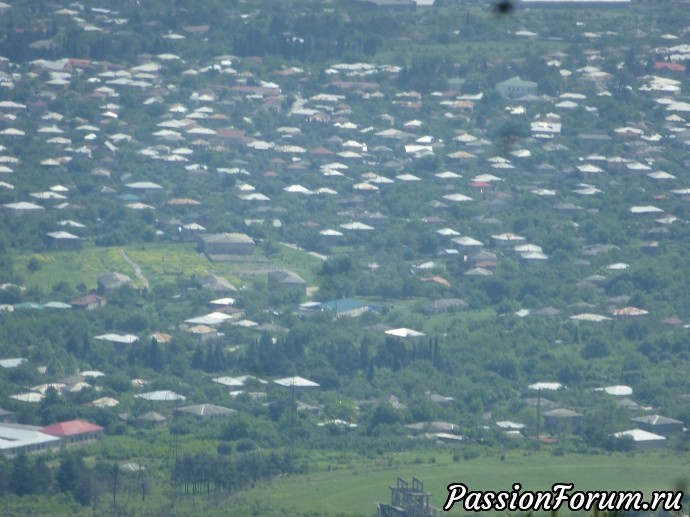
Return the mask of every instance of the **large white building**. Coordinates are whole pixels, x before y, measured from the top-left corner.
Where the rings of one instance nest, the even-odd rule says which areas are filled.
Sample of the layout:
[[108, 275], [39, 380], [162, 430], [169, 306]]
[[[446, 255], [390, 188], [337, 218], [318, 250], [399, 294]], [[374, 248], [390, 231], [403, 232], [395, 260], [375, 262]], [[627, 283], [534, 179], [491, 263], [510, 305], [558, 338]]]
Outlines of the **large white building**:
[[0, 451], [7, 456], [15, 456], [21, 452], [30, 453], [42, 452], [59, 449], [60, 445], [60, 438], [40, 431], [40, 427], [17, 424], [5, 423], [0, 423]]

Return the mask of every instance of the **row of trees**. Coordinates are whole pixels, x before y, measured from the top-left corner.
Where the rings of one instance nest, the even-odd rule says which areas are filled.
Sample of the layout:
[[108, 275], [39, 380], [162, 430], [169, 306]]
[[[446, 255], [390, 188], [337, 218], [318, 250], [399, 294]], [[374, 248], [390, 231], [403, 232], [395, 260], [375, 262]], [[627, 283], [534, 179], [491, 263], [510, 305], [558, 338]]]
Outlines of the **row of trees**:
[[118, 491], [125, 487], [130, 491], [136, 489], [144, 498], [150, 490], [150, 481], [139, 477], [135, 486], [121, 470], [119, 465], [100, 462], [91, 467], [86, 466], [82, 455], [71, 453], [62, 453], [56, 468], [49, 467], [46, 455], [29, 456], [22, 453], [10, 459], [0, 459], [0, 495], [5, 498], [11, 494], [18, 496], [48, 496], [55, 493], [68, 495], [84, 506], [98, 507], [105, 494], [112, 494], [113, 504], [117, 502]]

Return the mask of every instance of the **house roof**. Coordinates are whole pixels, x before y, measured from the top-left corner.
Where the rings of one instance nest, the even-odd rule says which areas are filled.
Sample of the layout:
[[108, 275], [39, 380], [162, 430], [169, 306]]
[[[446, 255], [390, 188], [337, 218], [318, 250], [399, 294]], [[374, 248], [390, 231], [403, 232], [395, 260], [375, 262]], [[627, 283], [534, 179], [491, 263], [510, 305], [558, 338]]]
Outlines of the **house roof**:
[[135, 395], [135, 398], [140, 398], [151, 401], [169, 401], [184, 400], [187, 398], [182, 395], [176, 393], [170, 390], [159, 390]]
[[254, 244], [254, 241], [248, 235], [239, 233], [220, 233], [218, 234], [207, 235], [201, 236], [201, 240], [205, 243], [220, 243], [243, 244]]
[[319, 307], [323, 310], [326, 310], [338, 313], [346, 312], [368, 306], [366, 302], [352, 298], [348, 298], [344, 299], [330, 301], [321, 303]]
[[71, 301], [69, 305], [76, 306], [84, 306], [96, 303], [101, 303], [105, 301], [104, 297], [94, 294], [89, 294]]
[[399, 328], [395, 329], [385, 331], [385, 334], [397, 337], [407, 338], [410, 337], [422, 337], [427, 335], [423, 333], [412, 329], [406, 328]]
[[287, 387], [317, 387], [321, 386], [317, 383], [299, 376], [290, 377], [274, 380], [276, 384]]
[[55, 443], [59, 441], [59, 438], [43, 432], [38, 427], [16, 424], [0, 424], [0, 450], [9, 450], [16, 449], [32, 445], [44, 444], [53, 442]]
[[639, 429], [633, 429], [625, 431], [621, 432], [615, 433], [612, 435], [617, 438], [631, 438], [635, 442], [641, 442], [658, 441], [667, 440], [663, 436]]
[[631, 421], [635, 423], [644, 424], [652, 426], [671, 425], [683, 425], [682, 421], [677, 420], [667, 417], [660, 415], [657, 414], [653, 415], [644, 415], [639, 417], [631, 418]]
[[228, 415], [236, 413], [236, 410], [211, 404], [201, 404], [197, 405], [194, 405], [177, 408], [174, 411], [193, 415], [198, 417]]
[[633, 391], [631, 387], [623, 385], [615, 385], [613, 386], [608, 386], [600, 388], [595, 388], [595, 391], [602, 391], [608, 394], [616, 396], [627, 396], [632, 395]]
[[583, 416], [583, 415], [572, 410], [565, 408], [558, 408], [544, 413], [544, 416], [547, 417], [561, 419], [566, 419], [579, 418]]
[[505, 86], [520, 87], [535, 88], [539, 85], [535, 82], [524, 80], [518, 76], [516, 76], [501, 82], [497, 83], [496, 87]]
[[139, 340], [137, 336], [129, 334], [106, 333], [101, 335], [95, 336], [95, 339], [107, 341], [115, 343], [126, 344], [130, 344], [135, 342]]
[[73, 436], [88, 433], [103, 431], [104, 428], [95, 424], [82, 420], [71, 420], [73, 421], [60, 422], [40, 429], [41, 432], [54, 436], [61, 437]]

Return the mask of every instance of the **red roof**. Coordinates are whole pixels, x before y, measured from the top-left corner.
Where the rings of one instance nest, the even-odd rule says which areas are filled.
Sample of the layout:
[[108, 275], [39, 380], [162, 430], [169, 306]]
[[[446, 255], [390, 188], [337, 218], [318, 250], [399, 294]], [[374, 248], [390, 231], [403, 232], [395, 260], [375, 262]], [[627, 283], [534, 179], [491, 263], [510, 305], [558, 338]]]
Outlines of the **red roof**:
[[40, 429], [41, 432], [59, 437], [64, 437], [71, 436], [93, 432], [102, 431], [104, 428], [86, 421], [80, 420], [74, 420], [70, 421], [57, 423]]
[[663, 62], [654, 62], [654, 69], [666, 69], [672, 71], [679, 72], [683, 72], [687, 69], [685, 66], [679, 63], [667, 62], [661, 61]]

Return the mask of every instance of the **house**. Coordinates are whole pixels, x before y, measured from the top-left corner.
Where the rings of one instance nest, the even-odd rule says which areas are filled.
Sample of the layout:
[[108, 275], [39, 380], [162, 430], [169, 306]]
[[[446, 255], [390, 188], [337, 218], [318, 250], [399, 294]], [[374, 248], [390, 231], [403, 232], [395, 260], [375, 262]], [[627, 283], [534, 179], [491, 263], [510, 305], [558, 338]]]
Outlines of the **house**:
[[129, 183], [125, 185], [133, 192], [142, 194], [147, 195], [164, 192], [164, 188], [160, 185], [152, 182], [146, 181], [139, 182]]
[[429, 315], [466, 310], [470, 305], [466, 302], [458, 298], [449, 298], [445, 299], [440, 299], [429, 302], [420, 307], [420, 312]]
[[207, 325], [199, 324], [185, 329], [185, 331], [194, 337], [198, 341], [203, 341], [212, 340], [218, 338], [219, 336], [218, 330]]
[[345, 317], [358, 317], [371, 309], [368, 303], [356, 299], [348, 298], [321, 303], [317, 308], [317, 310], [324, 311], [329, 311], [334, 313], [336, 318]]
[[124, 285], [133, 282], [129, 276], [119, 273], [115, 272], [111, 272], [106, 274], [100, 275], [97, 280], [98, 286], [101, 291], [111, 290], [118, 289]]
[[563, 408], [559, 408], [548, 411], [543, 414], [545, 421], [545, 426], [550, 429], [555, 430], [565, 430], [574, 431], [579, 425], [582, 419], [583, 415], [569, 409]]
[[277, 289], [283, 291], [297, 291], [301, 294], [306, 294], [307, 284], [305, 280], [295, 273], [287, 271], [280, 270], [278, 271], [272, 271], [268, 273], [268, 283], [269, 289]]
[[503, 98], [517, 98], [532, 95], [537, 95], [538, 91], [538, 84], [535, 82], [524, 80], [518, 76], [516, 76], [498, 83], [495, 88]]
[[207, 274], [195, 278], [195, 282], [200, 289], [207, 289], [217, 294], [228, 294], [237, 292], [237, 288], [224, 278], [213, 274]]
[[71, 421], [61, 422], [40, 429], [40, 432], [60, 438], [60, 448], [72, 447], [89, 443], [96, 440], [102, 436], [104, 428], [98, 425], [82, 420], [73, 420]]
[[283, 378], [275, 380], [274, 379], [274, 383], [284, 387], [288, 387], [303, 390], [310, 390], [321, 387], [318, 383], [298, 376], [291, 377]]
[[170, 390], [158, 390], [134, 395], [135, 398], [143, 399], [148, 401], [163, 402], [186, 400], [186, 397]]
[[18, 202], [14, 203], [10, 203], [2, 205], [10, 212], [15, 215], [22, 215], [28, 213], [33, 213], [44, 210], [44, 207], [35, 204], [30, 202]]
[[631, 422], [636, 425], [639, 429], [664, 436], [684, 431], [684, 422], [656, 414], [654, 415], [647, 415], [631, 418]]
[[255, 244], [253, 240], [245, 234], [239, 233], [221, 233], [217, 234], [204, 235], [200, 236], [200, 240], [202, 252], [206, 254], [210, 260], [216, 261], [229, 260], [228, 256], [239, 255], [250, 255], [254, 253], [255, 249]]
[[81, 243], [80, 237], [69, 232], [63, 231], [58, 231], [54, 232], [48, 232], [46, 235], [48, 245], [55, 248], [66, 249], [76, 249], [80, 247]]
[[357, 0], [357, 3], [363, 7], [374, 9], [403, 10], [413, 10], [417, 7], [417, 3], [413, 0]]
[[640, 429], [634, 429], [612, 434], [615, 438], [628, 439], [632, 440], [634, 444], [634, 448], [637, 450], [651, 450], [664, 448], [666, 444], [666, 438], [662, 436]]
[[424, 422], [418, 422], [405, 425], [405, 427], [414, 433], [432, 433], [447, 432], [454, 433], [459, 430], [459, 426], [452, 423], [441, 421], [428, 421]]
[[101, 307], [105, 306], [107, 302], [106, 298], [103, 297], [96, 294], [89, 294], [71, 301], [70, 304], [73, 308], [78, 309], [92, 310]]
[[135, 425], [138, 427], [142, 427], [147, 428], [164, 425], [167, 420], [165, 416], [153, 411], [150, 411], [138, 416], [135, 420]]
[[190, 416], [198, 422], [226, 418], [236, 413], [236, 410], [211, 404], [200, 404], [176, 408], [172, 411], [177, 414]]

